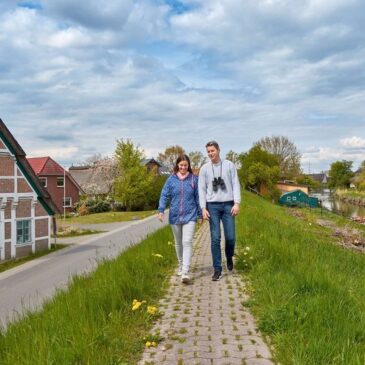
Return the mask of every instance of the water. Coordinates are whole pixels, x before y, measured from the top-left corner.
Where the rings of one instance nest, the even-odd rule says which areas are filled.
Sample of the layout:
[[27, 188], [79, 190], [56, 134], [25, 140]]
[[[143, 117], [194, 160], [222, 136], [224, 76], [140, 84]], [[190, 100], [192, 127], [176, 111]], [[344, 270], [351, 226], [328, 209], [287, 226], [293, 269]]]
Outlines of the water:
[[327, 209], [337, 214], [344, 216], [348, 218], [361, 217], [365, 217], [365, 206], [359, 206], [341, 201], [332, 196], [329, 189], [323, 189], [322, 191], [315, 193], [310, 195], [316, 197], [322, 201], [322, 206]]

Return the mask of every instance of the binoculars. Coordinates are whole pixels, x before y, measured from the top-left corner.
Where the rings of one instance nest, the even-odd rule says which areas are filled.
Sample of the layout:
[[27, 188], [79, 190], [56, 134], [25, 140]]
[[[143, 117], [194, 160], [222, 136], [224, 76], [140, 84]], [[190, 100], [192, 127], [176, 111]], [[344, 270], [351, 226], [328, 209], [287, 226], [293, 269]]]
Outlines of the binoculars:
[[223, 190], [227, 189], [226, 188], [226, 186], [224, 180], [220, 177], [214, 177], [214, 180], [212, 182], [213, 187], [213, 191], [216, 192], [218, 191], [218, 187], [219, 187]]

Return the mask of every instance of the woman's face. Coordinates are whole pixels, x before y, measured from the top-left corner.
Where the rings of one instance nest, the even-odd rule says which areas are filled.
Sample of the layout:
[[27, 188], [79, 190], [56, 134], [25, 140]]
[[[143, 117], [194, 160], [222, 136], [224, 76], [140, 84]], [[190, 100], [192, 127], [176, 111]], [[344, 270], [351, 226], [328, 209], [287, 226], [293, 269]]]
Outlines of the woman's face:
[[186, 161], [180, 161], [178, 164], [178, 170], [179, 168], [178, 172], [179, 172], [183, 175], [185, 175], [188, 171], [188, 162]]

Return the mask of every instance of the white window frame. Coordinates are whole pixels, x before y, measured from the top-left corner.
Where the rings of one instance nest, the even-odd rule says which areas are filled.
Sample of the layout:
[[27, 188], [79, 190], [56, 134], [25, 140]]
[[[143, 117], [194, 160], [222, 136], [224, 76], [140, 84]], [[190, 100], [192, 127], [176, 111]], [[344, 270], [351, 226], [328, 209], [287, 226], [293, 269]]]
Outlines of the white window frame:
[[[56, 179], [56, 183], [57, 187], [64, 188], [65, 184], [65, 181], [63, 176], [58, 176]], [[62, 185], [59, 185], [59, 180], [62, 179]]]
[[[31, 243], [32, 243], [32, 224], [31, 219], [18, 219], [20, 220], [16, 220], [16, 244], [19, 245], [25, 245]], [[21, 223], [23, 224], [24, 222], [28, 222], [28, 231], [29, 229], [28, 236], [28, 240], [26, 241], [19, 242], [18, 237], [18, 228], [19, 230], [18, 224]], [[22, 239], [24, 235], [24, 231], [22, 234]], [[24, 228], [22, 225], [21, 229], [24, 230]]]
[[47, 188], [47, 177], [39, 177], [39, 179], [43, 187]]
[[[66, 197], [62, 199], [63, 207], [72, 207], [72, 198], [70, 197]], [[69, 201], [69, 205], [66, 205], [65, 202], [67, 202], [68, 199]]]

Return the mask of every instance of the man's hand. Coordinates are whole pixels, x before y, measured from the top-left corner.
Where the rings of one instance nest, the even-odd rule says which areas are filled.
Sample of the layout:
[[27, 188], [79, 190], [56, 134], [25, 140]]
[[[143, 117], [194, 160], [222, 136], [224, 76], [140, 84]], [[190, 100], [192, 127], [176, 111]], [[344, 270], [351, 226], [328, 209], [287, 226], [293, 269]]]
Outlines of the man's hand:
[[203, 219], [202, 218], [198, 218], [198, 220], [197, 221], [199, 226], [203, 223]]
[[233, 216], [237, 216], [239, 212], [239, 204], [237, 203], [235, 203], [232, 208], [231, 211], [231, 215]]
[[159, 222], [163, 222], [164, 218], [164, 213], [159, 212], [157, 215], [157, 218], [161, 221]]
[[206, 208], [202, 208], [202, 215], [204, 220], [209, 220], [210, 216], [210, 215], [207, 209]]

